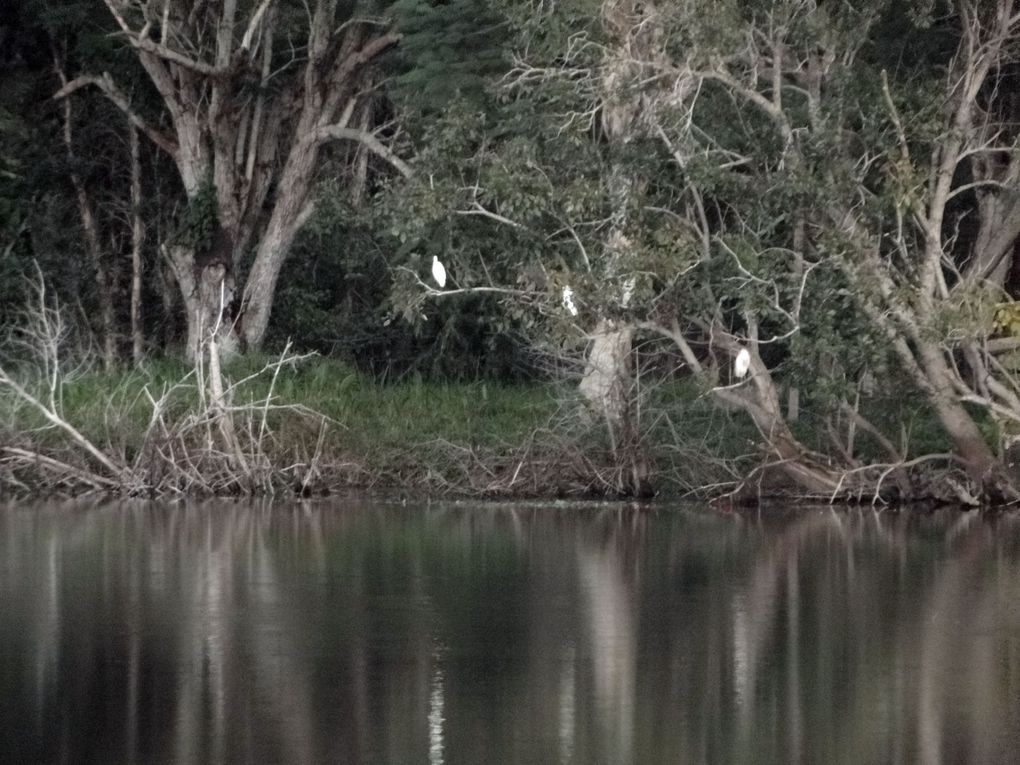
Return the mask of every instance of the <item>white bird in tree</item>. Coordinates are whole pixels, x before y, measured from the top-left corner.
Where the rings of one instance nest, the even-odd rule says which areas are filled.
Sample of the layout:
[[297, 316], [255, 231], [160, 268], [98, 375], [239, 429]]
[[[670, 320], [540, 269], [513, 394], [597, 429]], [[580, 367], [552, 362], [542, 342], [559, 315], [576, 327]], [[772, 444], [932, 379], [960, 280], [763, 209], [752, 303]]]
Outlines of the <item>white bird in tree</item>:
[[432, 267], [432, 275], [439, 288], [444, 288], [446, 283], [446, 270], [444, 266], [437, 256], [433, 256]]
[[565, 286], [562, 292], [562, 303], [564, 307], [572, 316], [578, 316], [578, 311], [572, 299], [573, 291], [571, 287]]
[[749, 351], [745, 348], [741, 348], [736, 357], [734, 364], [734, 375], [739, 379], [745, 377], [749, 369], [751, 361]]

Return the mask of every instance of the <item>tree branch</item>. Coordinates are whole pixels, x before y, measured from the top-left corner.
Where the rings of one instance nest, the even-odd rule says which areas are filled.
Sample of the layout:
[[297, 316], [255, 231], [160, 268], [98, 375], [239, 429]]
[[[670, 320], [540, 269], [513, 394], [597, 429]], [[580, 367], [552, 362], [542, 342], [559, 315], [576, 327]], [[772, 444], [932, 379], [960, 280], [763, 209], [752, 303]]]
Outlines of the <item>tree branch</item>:
[[784, 111], [771, 100], [752, 88], [741, 83], [727, 71], [720, 69], [711, 69], [692, 72], [695, 77], [717, 81], [756, 106], [770, 118], [779, 130], [784, 139], [791, 141], [793, 137], [793, 132], [786, 115]]
[[112, 0], [104, 0], [106, 5], [127, 37], [131, 45], [136, 48], [200, 74], [215, 77], [221, 76], [228, 71], [229, 67], [212, 66], [204, 62], [193, 59], [171, 49], [165, 45], [147, 37], [149, 25], [146, 25], [140, 33], [132, 31], [120, 10]]
[[108, 72], [101, 76], [84, 75], [70, 81], [53, 95], [53, 100], [60, 100], [87, 86], [92, 85], [100, 89], [108, 99], [126, 115], [132, 124], [144, 133], [155, 144], [173, 157], [177, 158], [178, 144], [171, 137], [158, 130], [133, 110], [129, 100], [117, 87]]
[[346, 57], [340, 64], [336, 71], [335, 81], [342, 81], [358, 67], [370, 61], [386, 49], [400, 41], [402, 37], [399, 33], [391, 32], [379, 36], [366, 43], [362, 48]]
[[391, 150], [378, 140], [373, 133], [340, 125], [328, 125], [317, 128], [311, 135], [312, 143], [319, 144], [331, 139], [336, 140], [349, 140], [361, 143], [367, 149], [388, 162], [404, 176], [409, 178], [413, 173], [411, 168]]
[[242, 50], [247, 50], [251, 48], [252, 43], [254, 36], [259, 24], [273, 0], [263, 0], [263, 1], [252, 16], [242, 39], [241, 46]]

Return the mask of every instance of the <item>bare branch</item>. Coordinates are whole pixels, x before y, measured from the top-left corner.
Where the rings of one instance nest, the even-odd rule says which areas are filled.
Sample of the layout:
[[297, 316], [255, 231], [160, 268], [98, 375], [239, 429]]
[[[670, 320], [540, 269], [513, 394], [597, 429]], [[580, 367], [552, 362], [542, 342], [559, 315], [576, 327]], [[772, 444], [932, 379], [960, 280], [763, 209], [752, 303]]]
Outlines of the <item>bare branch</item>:
[[52, 425], [65, 432], [75, 444], [79, 446], [105, 468], [114, 479], [121, 480], [125, 477], [125, 467], [117, 465], [105, 454], [100, 450], [76, 428], [59, 414], [52, 405], [45, 403], [31, 393], [0, 366], [0, 385], [6, 385], [20, 399], [28, 404], [45, 418]]
[[491, 211], [483, 207], [476, 201], [470, 209], [453, 211], [455, 214], [463, 216], [482, 216], [511, 227], [527, 231], [527, 227], [522, 224]]
[[263, 1], [252, 16], [250, 20], [247, 28], [242, 38], [241, 46], [242, 50], [250, 50], [254, 36], [259, 25], [262, 19], [269, 7], [275, 0], [263, 0]]
[[140, 32], [133, 31], [127, 23], [121, 10], [113, 0], [103, 0], [125, 34], [132, 47], [145, 52], [199, 74], [216, 77], [227, 73], [229, 67], [214, 66], [190, 57], [168, 47], [165, 43], [165, 31], [164, 41], [158, 42], [148, 37], [149, 25], [145, 26]]
[[401, 159], [391, 150], [376, 138], [373, 133], [337, 124], [319, 127], [312, 133], [311, 142], [315, 144], [319, 144], [331, 139], [338, 140], [351, 140], [362, 144], [369, 150], [392, 165], [405, 177], [411, 177], [413, 172], [410, 166]]
[[89, 75], [79, 76], [62, 87], [51, 97], [55, 100], [66, 98], [78, 90], [91, 85], [100, 89], [108, 99], [126, 115], [133, 125], [143, 132], [153, 143], [176, 159], [178, 152], [178, 144], [171, 137], [154, 127], [142, 117], [132, 108], [129, 100], [115, 84], [109, 73], [105, 73], [101, 76]]

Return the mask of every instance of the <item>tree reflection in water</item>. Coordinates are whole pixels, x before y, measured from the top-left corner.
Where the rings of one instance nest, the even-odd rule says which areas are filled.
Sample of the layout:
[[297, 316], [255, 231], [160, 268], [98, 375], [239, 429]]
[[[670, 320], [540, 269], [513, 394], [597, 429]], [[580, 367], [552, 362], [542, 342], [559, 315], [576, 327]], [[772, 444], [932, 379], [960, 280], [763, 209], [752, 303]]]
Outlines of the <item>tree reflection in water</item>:
[[678, 509], [429, 506], [347, 502], [288, 506], [233, 504], [70, 504], [0, 508], [0, 762], [368, 762], [652, 763], [659, 762], [994, 763], [1010, 761], [1020, 739], [1020, 524], [1011, 516], [816, 510], [730, 514]]

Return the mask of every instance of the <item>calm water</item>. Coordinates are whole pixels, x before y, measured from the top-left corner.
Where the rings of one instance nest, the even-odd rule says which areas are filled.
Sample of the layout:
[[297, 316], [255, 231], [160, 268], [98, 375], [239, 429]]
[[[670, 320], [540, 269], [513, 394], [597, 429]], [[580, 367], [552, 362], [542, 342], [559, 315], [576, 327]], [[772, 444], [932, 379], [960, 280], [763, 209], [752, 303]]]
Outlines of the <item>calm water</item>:
[[0, 763], [608, 763], [1016, 763], [1020, 746], [1020, 518], [949, 514], [919, 517], [888, 513], [808, 511], [736, 515], [693, 510], [510, 508], [451, 506], [412, 507], [351, 502], [291, 506], [107, 504], [0, 507]]

